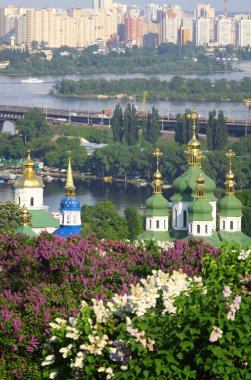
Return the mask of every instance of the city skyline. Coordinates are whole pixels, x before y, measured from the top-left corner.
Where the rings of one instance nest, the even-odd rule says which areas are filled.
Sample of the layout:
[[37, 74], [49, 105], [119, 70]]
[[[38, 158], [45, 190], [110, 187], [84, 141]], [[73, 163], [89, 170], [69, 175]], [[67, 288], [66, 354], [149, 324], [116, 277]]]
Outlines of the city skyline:
[[[69, 1], [65, 0], [36, 0], [36, 3], [34, 5], [34, 1], [28, 0], [16, 0], [8, 1], [0, 0], [0, 7], [4, 7], [8, 5], [25, 6], [23, 7], [38, 8], [47, 7], [47, 6], [59, 8], [66, 8], [79, 7], [84, 8], [91, 7], [92, 1], [90, 0], [74, 0], [70, 6]], [[228, 0], [228, 10], [231, 12], [251, 12], [250, 0], [241, 0], [237, 3], [232, 0]], [[197, 6], [195, 5], [205, 3], [208, 1], [190, 0], [189, 3], [189, 8], [187, 0], [178, 0], [174, 1], [169, 1], [171, 3], [179, 5], [185, 10], [192, 10]], [[218, 11], [223, 11], [224, 7], [224, 0], [213, 0], [208, 2]], [[131, 4], [135, 4], [144, 7], [144, 5], [148, 4], [150, 1], [141, 0], [125, 0], [121, 1], [116, 1], [120, 3]], [[161, 1], [151, 1], [151, 2], [156, 3], [162, 5], [168, 3], [167, 1], [163, 0]]]

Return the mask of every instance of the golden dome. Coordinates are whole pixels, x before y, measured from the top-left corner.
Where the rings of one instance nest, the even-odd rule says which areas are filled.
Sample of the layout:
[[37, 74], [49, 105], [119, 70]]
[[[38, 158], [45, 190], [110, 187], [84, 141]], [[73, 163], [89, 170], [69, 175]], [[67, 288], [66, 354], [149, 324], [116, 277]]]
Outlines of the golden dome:
[[26, 160], [24, 163], [24, 172], [15, 182], [14, 187], [17, 188], [43, 188], [44, 186], [42, 178], [36, 175], [33, 170], [34, 164], [34, 163], [31, 159], [30, 155], [30, 151], [28, 149], [28, 155]]
[[191, 114], [187, 114], [187, 118], [192, 120], [192, 127], [193, 133], [192, 137], [188, 143], [188, 162], [189, 166], [196, 166], [201, 167], [201, 161], [203, 157], [201, 153], [200, 148], [201, 144], [200, 143], [196, 137], [196, 120], [199, 120], [200, 117], [195, 109], [193, 109]]
[[157, 169], [157, 170], [154, 175], [154, 180], [162, 180], [162, 176], [161, 172]]

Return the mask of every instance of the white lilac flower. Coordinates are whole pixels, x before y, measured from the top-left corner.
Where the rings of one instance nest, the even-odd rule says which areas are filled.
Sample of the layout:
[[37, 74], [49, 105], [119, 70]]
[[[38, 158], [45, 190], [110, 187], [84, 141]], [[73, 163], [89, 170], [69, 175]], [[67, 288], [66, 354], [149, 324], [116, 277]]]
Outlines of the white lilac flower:
[[55, 360], [55, 355], [51, 354], [53, 355], [50, 355], [46, 356], [44, 361], [42, 362], [42, 366], [47, 366], [53, 364]]
[[121, 365], [123, 366], [120, 366], [120, 368], [122, 371], [126, 371], [128, 368], [129, 367], [125, 365]]
[[109, 342], [108, 336], [106, 334], [101, 337], [100, 337], [96, 335], [89, 335], [88, 337], [90, 344], [82, 344], [80, 347], [81, 350], [87, 351], [92, 354], [97, 355], [102, 355], [102, 352], [104, 348]]
[[210, 335], [209, 340], [211, 342], [215, 342], [219, 340], [223, 336], [223, 332], [219, 327], [215, 326], [213, 326], [213, 329]]
[[235, 320], [236, 311], [239, 310], [241, 301], [241, 297], [239, 296], [235, 296], [234, 300], [233, 301], [229, 306], [229, 310], [227, 314], [227, 319], [232, 321]]
[[57, 371], [52, 371], [51, 373], [50, 371], [49, 379], [55, 379], [57, 377], [58, 373]]
[[59, 351], [61, 353], [62, 353], [63, 358], [66, 358], [71, 351], [71, 349], [73, 346], [74, 345], [70, 344], [66, 347], [62, 347]]
[[223, 297], [226, 299], [231, 296], [232, 292], [229, 286], [225, 286], [223, 292]]
[[251, 249], [250, 249], [246, 251], [245, 250], [241, 250], [240, 255], [239, 253], [238, 259], [241, 260], [245, 261], [249, 256], [251, 252]]
[[100, 300], [92, 299], [93, 307], [92, 307], [96, 317], [97, 322], [102, 323], [106, 323], [110, 317], [111, 315], [111, 310], [108, 308], [104, 306], [103, 300]]
[[80, 331], [74, 327], [70, 326], [67, 326], [66, 329], [67, 330], [66, 337], [74, 340], [78, 340], [80, 335]]

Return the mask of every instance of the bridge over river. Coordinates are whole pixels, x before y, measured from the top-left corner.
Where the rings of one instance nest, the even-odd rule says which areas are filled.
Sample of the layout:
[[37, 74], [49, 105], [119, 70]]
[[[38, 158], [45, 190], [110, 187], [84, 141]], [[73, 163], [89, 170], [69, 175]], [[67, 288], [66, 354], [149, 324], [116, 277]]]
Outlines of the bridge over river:
[[[110, 126], [111, 117], [101, 112], [85, 111], [71, 112], [70, 110], [60, 109], [55, 109], [44, 107], [46, 108], [39, 108], [48, 120], [57, 123], [65, 122], [74, 123], [99, 124]], [[227, 118], [227, 127], [229, 135], [238, 136], [243, 136], [251, 133], [251, 119], [243, 120], [237, 120], [233, 118]], [[0, 120], [10, 120], [15, 121], [23, 118], [26, 112], [32, 108], [30, 107], [24, 107], [0, 105]], [[176, 124], [176, 117], [170, 113], [167, 115], [160, 115], [160, 125], [163, 130], [173, 130]], [[200, 128], [202, 133], [207, 131], [206, 130], [207, 119], [202, 117], [200, 120]], [[139, 119], [143, 118], [139, 113]]]

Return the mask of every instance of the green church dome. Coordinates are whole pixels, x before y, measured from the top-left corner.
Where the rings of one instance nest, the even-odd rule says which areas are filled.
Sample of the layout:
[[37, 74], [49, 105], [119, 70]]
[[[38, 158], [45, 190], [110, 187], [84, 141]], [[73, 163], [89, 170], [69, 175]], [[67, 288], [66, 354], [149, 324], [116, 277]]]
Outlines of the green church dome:
[[174, 181], [173, 186], [174, 190], [174, 194], [171, 199], [173, 201], [183, 201], [192, 202], [196, 195], [196, 181], [200, 174], [202, 174], [205, 180], [205, 199], [210, 202], [216, 200], [214, 193], [216, 187], [215, 183], [211, 178], [204, 174], [200, 167], [194, 166], [189, 166], [189, 168], [179, 177]]
[[212, 209], [213, 209], [211, 205], [206, 199], [207, 198], [196, 198], [188, 207], [188, 219], [192, 221], [211, 221], [213, 220], [212, 213]]
[[145, 217], [160, 216], [168, 216], [169, 214], [169, 208], [168, 210], [169, 205], [167, 200], [166, 199], [162, 194], [163, 193], [154, 193], [151, 197], [147, 199], [146, 203], [146, 207], [145, 214], [144, 212]]
[[240, 200], [233, 194], [227, 194], [220, 200], [219, 204], [220, 212], [219, 210], [219, 215], [225, 217], [238, 217], [242, 216], [242, 204]]

